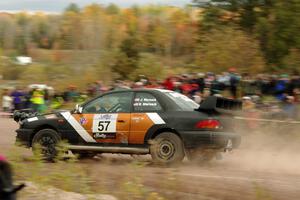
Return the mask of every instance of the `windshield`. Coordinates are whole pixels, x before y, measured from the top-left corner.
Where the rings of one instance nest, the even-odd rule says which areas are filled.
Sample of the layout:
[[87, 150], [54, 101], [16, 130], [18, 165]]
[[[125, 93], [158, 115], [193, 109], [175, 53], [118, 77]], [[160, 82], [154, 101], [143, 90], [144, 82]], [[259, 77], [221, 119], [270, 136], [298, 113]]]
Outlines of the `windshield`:
[[193, 111], [198, 108], [199, 108], [199, 104], [198, 104], [186, 96], [178, 93], [176, 92], [166, 92], [165, 94], [169, 97], [179, 106], [181, 110], [186, 111]]

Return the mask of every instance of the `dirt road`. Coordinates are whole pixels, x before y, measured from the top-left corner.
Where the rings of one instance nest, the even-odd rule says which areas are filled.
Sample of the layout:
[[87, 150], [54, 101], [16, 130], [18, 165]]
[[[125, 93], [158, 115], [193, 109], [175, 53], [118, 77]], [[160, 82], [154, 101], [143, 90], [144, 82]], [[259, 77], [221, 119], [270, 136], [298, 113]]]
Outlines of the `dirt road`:
[[[153, 166], [148, 156], [136, 158], [124, 155], [103, 155], [92, 160], [84, 160], [76, 164], [85, 167], [95, 184], [95, 191], [101, 182], [101, 187], [112, 193], [121, 199], [123, 194], [115, 189], [121, 187], [124, 181], [139, 179], [142, 184], [149, 190], [161, 194], [168, 199], [204, 199], [211, 200], [220, 199], [237, 200], [268, 199], [281, 200], [285, 199], [292, 200], [296, 200], [300, 199], [300, 160], [298, 143], [292, 141], [286, 145], [286, 141], [276, 141], [277, 146], [266, 137], [247, 137], [243, 138], [244, 142], [240, 149], [225, 155], [222, 160], [203, 165], [192, 163], [186, 161], [180, 166], [169, 168]], [[13, 132], [18, 126], [10, 119], [0, 119], [0, 153], [7, 153], [14, 144], [15, 133]], [[143, 161], [136, 164], [136, 160]]]

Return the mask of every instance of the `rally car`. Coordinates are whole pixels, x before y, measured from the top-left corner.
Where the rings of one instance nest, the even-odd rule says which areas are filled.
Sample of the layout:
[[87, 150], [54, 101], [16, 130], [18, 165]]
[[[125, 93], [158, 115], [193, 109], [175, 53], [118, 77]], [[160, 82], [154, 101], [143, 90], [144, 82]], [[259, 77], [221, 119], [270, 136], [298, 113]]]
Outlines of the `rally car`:
[[73, 152], [82, 156], [94, 155], [98, 153], [148, 154], [151, 154], [153, 161], [159, 163], [167, 163], [181, 162], [186, 155], [191, 159], [201, 155], [207, 158], [214, 156], [216, 153], [232, 149], [238, 147], [240, 143], [240, 136], [234, 132], [232, 112], [241, 109], [241, 102], [218, 97], [208, 97], [199, 105], [189, 98], [183, 95], [173, 91], [157, 89], [135, 89], [133, 90], [124, 90], [108, 92], [81, 105], [77, 105], [73, 111], [62, 111], [50, 114], [38, 115], [27, 112], [19, 111], [14, 114], [14, 119], [20, 123], [20, 127], [17, 131], [17, 140], [27, 147], [35, 147], [35, 144], [40, 144], [42, 148], [42, 152], [45, 159], [50, 160], [54, 159], [57, 153], [56, 144], [60, 141], [65, 139], [68, 143], [68, 149]]

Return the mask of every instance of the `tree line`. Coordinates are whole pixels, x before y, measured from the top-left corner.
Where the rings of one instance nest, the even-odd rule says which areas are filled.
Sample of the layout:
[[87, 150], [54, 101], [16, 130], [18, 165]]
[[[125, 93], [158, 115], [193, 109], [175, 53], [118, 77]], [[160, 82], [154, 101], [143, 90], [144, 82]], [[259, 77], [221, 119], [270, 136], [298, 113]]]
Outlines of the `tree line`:
[[92, 4], [80, 9], [76, 4], [70, 4], [63, 13], [55, 14], [36, 13], [30, 14], [24, 12], [14, 14], [0, 13], [0, 42], [1, 54], [10, 57], [21, 55], [31, 56], [36, 62], [32, 66], [21, 69], [11, 63], [5, 65], [5, 58], [1, 57], [1, 71], [5, 79], [21, 79], [33, 81], [46, 80], [51, 81], [56, 80], [58, 74], [63, 78], [73, 80], [79, 76], [92, 80], [101, 78], [109, 80], [116, 79], [133, 79], [141, 74], [156, 78], [161, 78], [173, 73], [189, 72], [210, 71], [219, 73], [231, 67], [235, 67], [242, 72], [256, 73], [261, 72], [277, 72], [286, 71], [293, 72], [299, 70], [300, 58], [299, 48], [300, 44], [300, 0], [223, 0], [207, 1], [195, 0], [183, 8], [167, 6], [133, 6], [129, 8], [121, 8], [113, 4], [107, 6]]

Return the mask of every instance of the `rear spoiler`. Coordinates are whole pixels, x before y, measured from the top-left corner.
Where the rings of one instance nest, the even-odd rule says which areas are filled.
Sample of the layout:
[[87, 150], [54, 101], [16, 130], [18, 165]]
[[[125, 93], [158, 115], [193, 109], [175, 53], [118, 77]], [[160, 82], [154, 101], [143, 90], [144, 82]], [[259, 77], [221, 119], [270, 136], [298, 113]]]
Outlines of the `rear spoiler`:
[[198, 107], [197, 111], [202, 111], [211, 112], [215, 111], [223, 113], [235, 111], [241, 111], [242, 109], [242, 102], [238, 100], [234, 100], [221, 97], [209, 96], [201, 103], [199, 109]]

